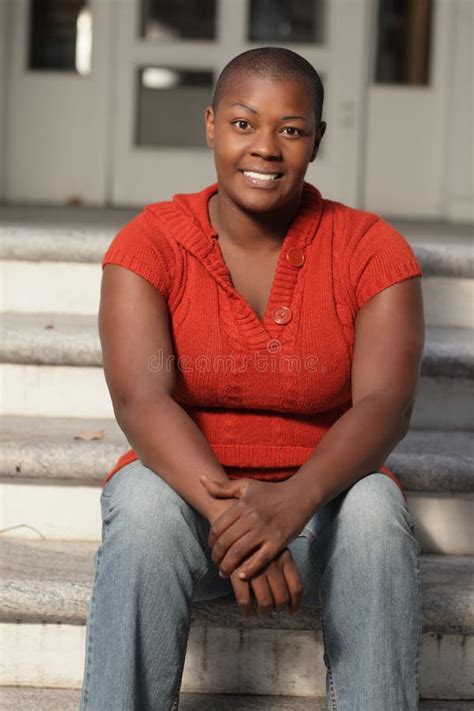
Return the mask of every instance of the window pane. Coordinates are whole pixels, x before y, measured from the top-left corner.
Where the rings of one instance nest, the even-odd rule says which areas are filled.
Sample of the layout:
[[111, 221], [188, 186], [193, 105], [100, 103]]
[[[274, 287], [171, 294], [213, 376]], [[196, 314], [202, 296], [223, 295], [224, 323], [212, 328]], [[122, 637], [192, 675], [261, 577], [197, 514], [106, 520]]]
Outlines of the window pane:
[[91, 67], [92, 33], [92, 15], [86, 0], [31, 0], [30, 9], [30, 35], [29, 68], [68, 71], [75, 71], [84, 75], [89, 74]]
[[172, 40], [181, 39], [186, 40], [215, 39], [216, 0], [142, 0], [142, 16], [141, 36], [148, 40]]
[[204, 110], [211, 103], [213, 86], [213, 73], [209, 71], [195, 71], [164, 67], [148, 67], [138, 70], [138, 107], [136, 138], [136, 146], [197, 147], [205, 147]]
[[252, 41], [265, 42], [273, 41], [285, 43], [295, 42], [308, 43], [323, 43], [325, 36], [324, 17], [326, 4], [325, 0], [250, 0], [250, 9], [248, 39]]
[[432, 23], [432, 0], [379, 0], [378, 15], [378, 30], [375, 81], [379, 83], [425, 85], [429, 84], [431, 35]]

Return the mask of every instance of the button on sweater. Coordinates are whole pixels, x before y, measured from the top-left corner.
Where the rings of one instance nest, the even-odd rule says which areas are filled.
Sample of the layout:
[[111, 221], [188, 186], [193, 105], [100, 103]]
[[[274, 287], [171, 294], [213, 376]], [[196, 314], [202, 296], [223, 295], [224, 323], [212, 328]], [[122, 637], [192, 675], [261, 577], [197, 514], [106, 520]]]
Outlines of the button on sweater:
[[[280, 481], [292, 476], [309, 457], [332, 425], [351, 407], [351, 365], [355, 339], [355, 320], [359, 309], [378, 292], [402, 280], [422, 275], [420, 264], [407, 240], [376, 213], [359, 210], [323, 197], [316, 187], [305, 181], [300, 207], [282, 242], [269, 299], [262, 320], [235, 289], [209, 218], [208, 201], [218, 190], [217, 182], [196, 193], [177, 194], [171, 200], [149, 204], [117, 233], [103, 257], [102, 266], [115, 263], [135, 272], [153, 285], [166, 299], [170, 317], [170, 329], [175, 358], [176, 382], [174, 397], [199, 427], [231, 480], [243, 476], [268, 481]], [[105, 476], [104, 484], [121, 467], [138, 458], [134, 450], [128, 449]], [[396, 476], [385, 465], [379, 470], [393, 479], [402, 488]]]

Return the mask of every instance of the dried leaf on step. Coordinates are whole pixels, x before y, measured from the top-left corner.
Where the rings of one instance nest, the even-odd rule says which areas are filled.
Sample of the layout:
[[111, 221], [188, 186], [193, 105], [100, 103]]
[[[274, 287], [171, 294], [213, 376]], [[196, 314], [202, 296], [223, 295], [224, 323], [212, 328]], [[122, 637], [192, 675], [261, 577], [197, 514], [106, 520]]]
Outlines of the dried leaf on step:
[[102, 429], [101, 431], [97, 431], [95, 432], [91, 431], [87, 431], [81, 432], [77, 435], [74, 436], [74, 439], [87, 440], [93, 440], [102, 439], [104, 436], [104, 432]]

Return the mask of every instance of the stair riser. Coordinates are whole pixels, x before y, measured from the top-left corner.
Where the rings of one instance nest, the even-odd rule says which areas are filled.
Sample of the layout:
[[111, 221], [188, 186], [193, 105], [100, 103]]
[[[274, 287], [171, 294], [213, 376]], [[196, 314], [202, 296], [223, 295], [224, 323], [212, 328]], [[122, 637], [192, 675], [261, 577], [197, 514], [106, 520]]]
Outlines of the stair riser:
[[[320, 632], [271, 629], [237, 629], [191, 626], [181, 688], [184, 693], [242, 693], [303, 696], [323, 696], [325, 692], [325, 667], [323, 661], [323, 644]], [[82, 684], [85, 648], [85, 630], [83, 626], [39, 624], [6, 624], [0, 625], [1, 648], [4, 652], [1, 659], [0, 684], [7, 685], [80, 688]], [[423, 637], [420, 688], [421, 698], [458, 699], [473, 698], [473, 689], [470, 671], [474, 665], [474, 638], [452, 635], [442, 636], [425, 633]]]
[[[101, 541], [101, 523], [99, 498], [101, 489], [96, 487], [3, 483], [0, 487], [2, 506], [0, 528], [21, 527], [12, 529], [7, 535], [37, 540], [40, 533], [45, 539], [66, 540]], [[455, 496], [440, 494], [425, 494], [407, 492], [408, 504], [415, 523], [417, 536], [423, 553], [434, 553], [452, 555], [474, 555], [474, 494], [462, 494]]]
[[[99, 264], [49, 262], [34, 262], [7, 260], [0, 263], [1, 276], [4, 286], [0, 308], [5, 311], [34, 312], [58, 312], [77, 314], [96, 314], [99, 307], [100, 285], [102, 270]], [[466, 307], [474, 302], [474, 279], [423, 275], [422, 284], [426, 326], [453, 326], [467, 328], [474, 328], [474, 310]]]
[[[102, 368], [89, 367], [30, 365], [3, 363], [0, 367], [0, 379], [2, 390], [0, 413], [4, 415], [113, 418], [114, 415]], [[421, 377], [419, 384], [417, 400], [411, 421], [411, 429], [453, 429], [470, 430], [473, 426], [472, 406], [474, 395], [474, 381], [460, 378], [429, 378]]]
[[71, 314], [97, 314], [99, 305], [101, 273], [101, 266], [97, 264], [45, 262], [3, 261], [0, 265], [0, 276], [3, 283], [0, 306], [1, 311], [48, 313], [60, 312]]
[[432, 276], [423, 276], [422, 280], [425, 321], [426, 326], [474, 328], [474, 309], [468, 306], [474, 304], [474, 279]]
[[429, 430], [472, 430], [474, 426], [474, 414], [473, 410], [474, 396], [474, 381], [462, 378], [430, 377], [421, 377], [419, 381], [416, 401], [410, 424], [412, 429]]

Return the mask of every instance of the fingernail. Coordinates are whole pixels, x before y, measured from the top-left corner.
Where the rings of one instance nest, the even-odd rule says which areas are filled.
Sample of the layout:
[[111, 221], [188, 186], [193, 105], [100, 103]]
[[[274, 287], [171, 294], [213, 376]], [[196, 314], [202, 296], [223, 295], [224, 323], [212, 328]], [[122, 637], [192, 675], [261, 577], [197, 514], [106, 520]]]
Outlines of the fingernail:
[[243, 580], [247, 579], [247, 577], [245, 573], [244, 572], [240, 572], [238, 577]]
[[224, 574], [220, 571], [219, 572], [219, 576], [224, 579], [227, 579], [228, 576]]

